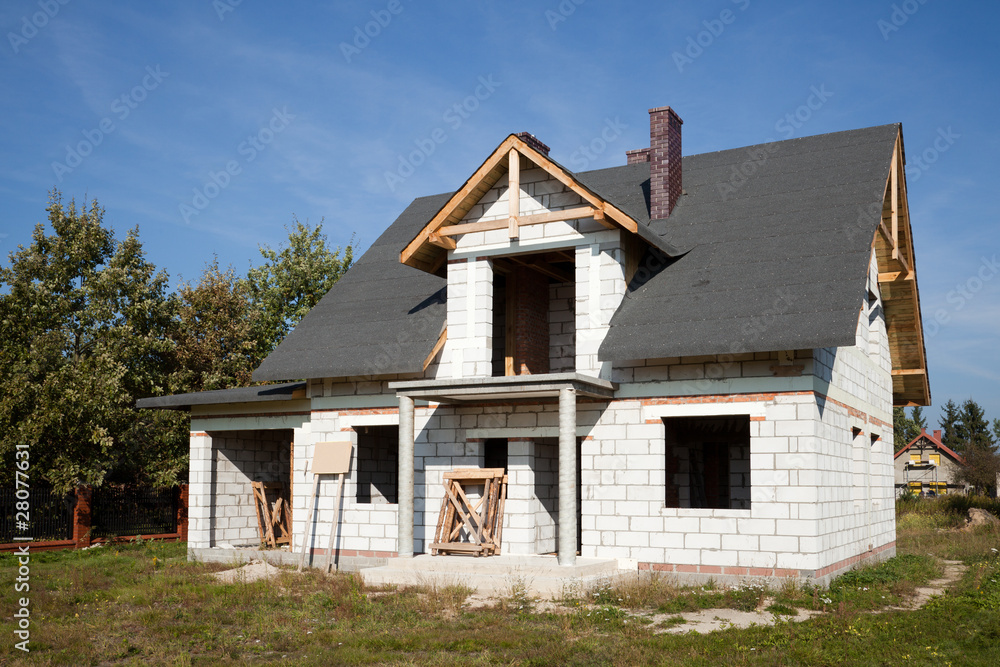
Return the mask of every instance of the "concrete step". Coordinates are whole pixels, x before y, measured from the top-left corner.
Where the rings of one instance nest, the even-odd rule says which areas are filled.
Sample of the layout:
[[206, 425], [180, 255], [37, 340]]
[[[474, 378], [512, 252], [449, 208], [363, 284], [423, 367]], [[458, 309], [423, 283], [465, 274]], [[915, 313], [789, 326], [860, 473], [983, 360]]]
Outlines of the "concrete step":
[[508, 595], [518, 588], [523, 588], [530, 595], [550, 598], [572, 593], [578, 595], [606, 580], [622, 573], [616, 560], [578, 558], [574, 566], [559, 566], [555, 556], [499, 556], [487, 557], [419, 555], [413, 558], [394, 559], [386, 566], [364, 569], [359, 572], [367, 585], [411, 585], [432, 586], [465, 585], [487, 595]]

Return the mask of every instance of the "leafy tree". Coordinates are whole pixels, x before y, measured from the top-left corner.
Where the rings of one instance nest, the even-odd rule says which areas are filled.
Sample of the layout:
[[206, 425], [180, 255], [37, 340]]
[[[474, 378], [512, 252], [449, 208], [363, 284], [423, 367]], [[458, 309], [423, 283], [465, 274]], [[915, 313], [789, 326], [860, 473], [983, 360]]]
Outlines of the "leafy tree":
[[921, 432], [926, 429], [927, 425], [926, 419], [923, 415], [921, 406], [915, 406], [912, 410], [911, 415], [911, 419], [918, 435]]
[[309, 312], [349, 268], [353, 260], [353, 247], [329, 249], [326, 235], [322, 233], [322, 221], [313, 228], [293, 218], [294, 226], [289, 231], [288, 245], [276, 251], [267, 246], [260, 247], [260, 251], [266, 262], [248, 272], [248, 280], [251, 297], [259, 306], [263, 314], [263, 332], [261, 341], [266, 352], [270, 352], [304, 315]]
[[[47, 234], [45, 224], [36, 225], [30, 245], [9, 254], [10, 267], [0, 267], [0, 347], [4, 361], [0, 366], [0, 452], [10, 461], [18, 444], [29, 449], [32, 479], [44, 479], [63, 491], [83, 482], [94, 486], [141, 469], [150, 481], [164, 483], [183, 466], [187, 448], [169, 438], [161, 439], [141, 425], [134, 407], [135, 398], [163, 392], [163, 380], [170, 365], [170, 345], [166, 335], [172, 320], [172, 301], [166, 295], [167, 276], [147, 263], [135, 228], [120, 242], [103, 224], [103, 210], [96, 201], [78, 209], [72, 200], [66, 207], [57, 191], [53, 191], [47, 209], [53, 234]], [[12, 469], [0, 473], [4, 482], [12, 480]], [[144, 433], [145, 443], [132, 440], [137, 433]]]
[[268, 351], [264, 338], [266, 329], [264, 312], [251, 299], [248, 282], [236, 276], [232, 267], [222, 272], [216, 259], [207, 265], [197, 285], [186, 283], [179, 288], [178, 322], [172, 336], [176, 346], [177, 369], [170, 378], [171, 393], [178, 393], [222, 389], [237, 386], [249, 386], [252, 373]]
[[1000, 456], [988, 449], [982, 448], [971, 448], [962, 454], [965, 465], [959, 469], [956, 475], [957, 479], [973, 487], [975, 493], [990, 496], [996, 496], [997, 475], [1000, 471]]

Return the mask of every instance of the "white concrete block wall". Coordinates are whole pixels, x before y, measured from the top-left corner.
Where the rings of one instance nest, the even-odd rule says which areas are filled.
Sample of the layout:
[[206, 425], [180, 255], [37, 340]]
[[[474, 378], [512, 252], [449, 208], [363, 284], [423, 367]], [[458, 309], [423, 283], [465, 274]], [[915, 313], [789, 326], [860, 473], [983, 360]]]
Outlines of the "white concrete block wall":
[[467, 260], [451, 260], [448, 267], [448, 293], [447, 310], [448, 336], [441, 355], [439, 377], [490, 377], [492, 373], [492, 342], [493, 270], [489, 260], [471, 258]]
[[[289, 478], [291, 429], [271, 430], [213, 432], [209, 434], [211, 453], [211, 478], [209, 494], [213, 501], [209, 506], [208, 531], [209, 546], [227, 543], [238, 545], [260, 545], [260, 539], [251, 481], [275, 481], [286, 482]], [[204, 544], [204, 534], [199, 534], [199, 544]]]
[[611, 362], [598, 359], [598, 351], [610, 327], [610, 320], [618, 308], [625, 293], [625, 253], [619, 237], [609, 241], [576, 247], [576, 280], [575, 299], [576, 343], [575, 347], [577, 372], [593, 375], [605, 379], [611, 379], [613, 374]]
[[188, 547], [202, 549], [211, 547], [212, 472], [212, 441], [210, 436], [205, 432], [191, 431], [190, 436], [188, 531]]
[[549, 330], [550, 349], [549, 360], [549, 369], [551, 373], [570, 372], [575, 371], [575, 331], [576, 327], [575, 314], [575, 283], [559, 283], [550, 285]]

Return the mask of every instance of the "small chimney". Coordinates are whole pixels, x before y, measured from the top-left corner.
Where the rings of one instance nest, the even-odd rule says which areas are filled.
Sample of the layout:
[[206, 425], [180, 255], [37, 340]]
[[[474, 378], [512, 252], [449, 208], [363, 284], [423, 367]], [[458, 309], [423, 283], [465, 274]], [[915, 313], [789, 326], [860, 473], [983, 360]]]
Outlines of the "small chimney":
[[516, 136], [538, 152], [545, 156], [549, 156], [550, 147], [539, 140], [533, 135], [527, 132], [521, 132], [516, 134]]
[[940, 441], [941, 440], [942, 432], [941, 430], [935, 430], [934, 433], [934, 439], [938, 441]]
[[648, 147], [644, 149], [638, 149], [626, 151], [627, 163], [629, 165], [640, 163], [648, 163], [650, 150]]
[[682, 177], [681, 126], [683, 121], [669, 106], [650, 109], [650, 146], [649, 151], [650, 173], [650, 218], [654, 220], [667, 218], [679, 199], [682, 187]]

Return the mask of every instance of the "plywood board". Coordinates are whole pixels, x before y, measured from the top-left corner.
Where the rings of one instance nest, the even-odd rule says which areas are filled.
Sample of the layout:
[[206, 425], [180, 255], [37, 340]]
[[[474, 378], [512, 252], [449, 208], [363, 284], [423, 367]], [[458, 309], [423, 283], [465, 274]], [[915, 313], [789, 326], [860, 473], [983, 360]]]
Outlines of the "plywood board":
[[329, 474], [345, 474], [349, 471], [352, 451], [352, 441], [342, 441], [320, 442], [315, 445], [312, 469], [313, 475]]

